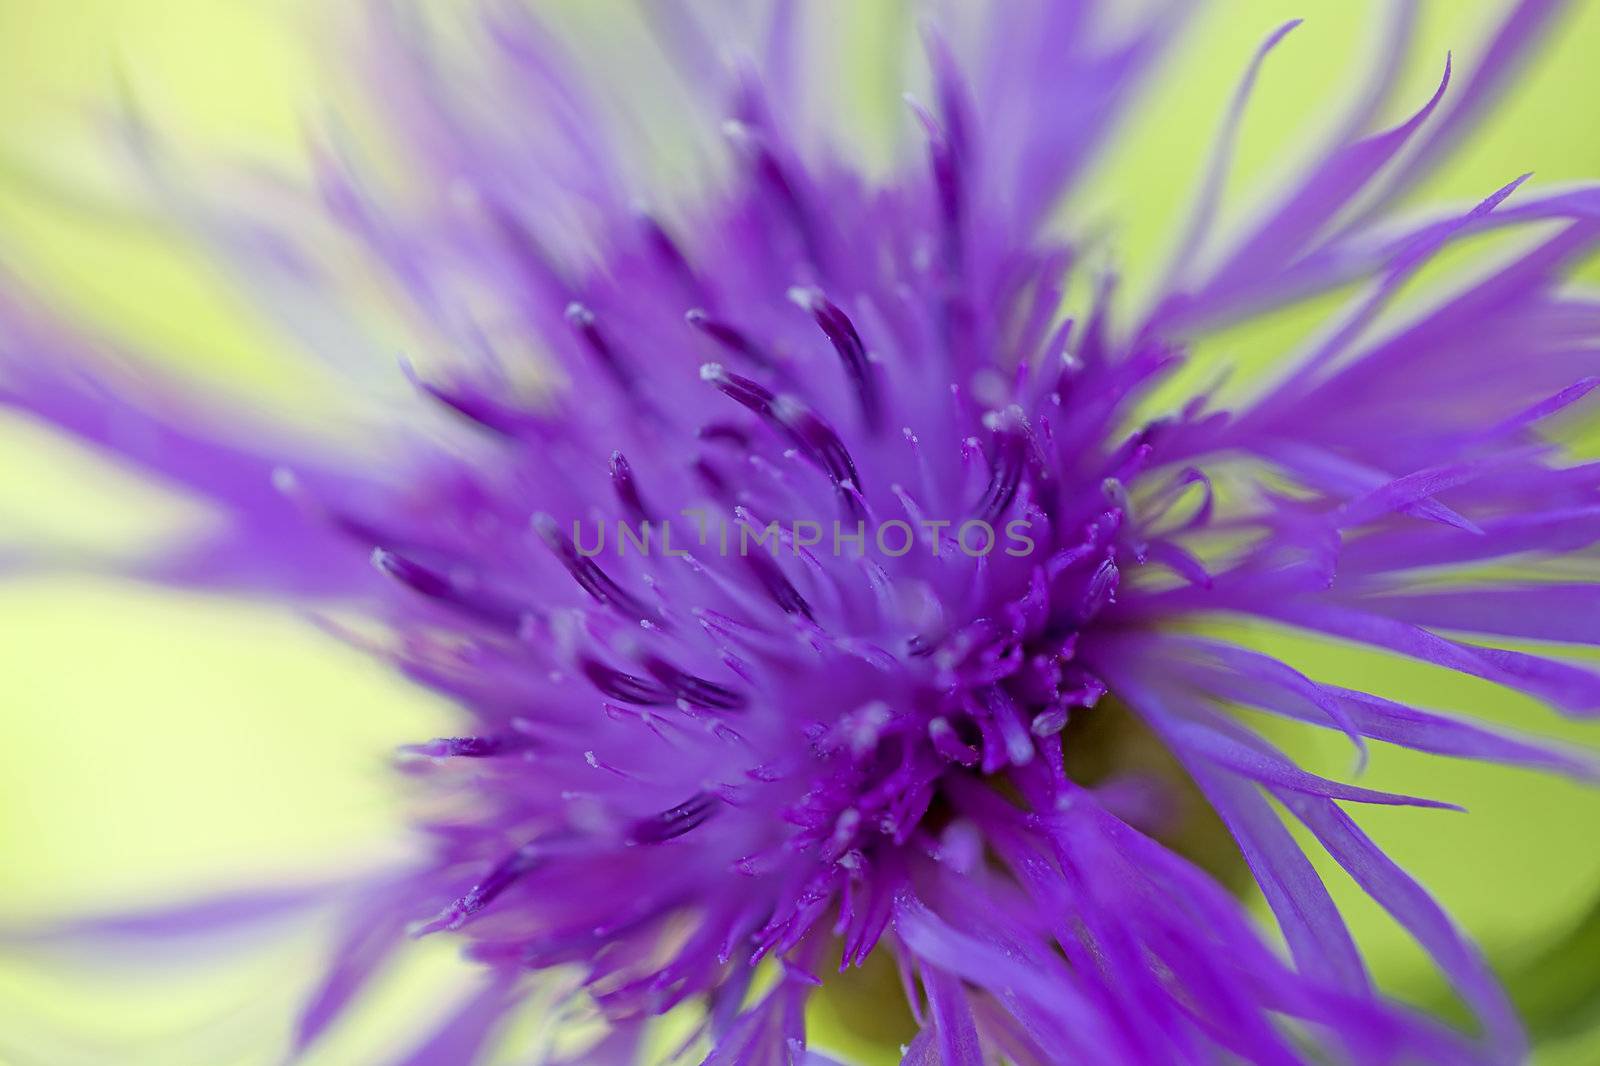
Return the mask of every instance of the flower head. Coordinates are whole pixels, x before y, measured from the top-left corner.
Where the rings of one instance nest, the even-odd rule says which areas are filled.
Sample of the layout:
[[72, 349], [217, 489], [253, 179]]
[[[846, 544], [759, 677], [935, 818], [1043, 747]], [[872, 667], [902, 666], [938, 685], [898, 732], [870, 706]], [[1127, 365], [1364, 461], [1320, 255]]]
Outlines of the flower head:
[[[1478, 954], [1420, 887], [1366, 838], [1348, 810], [1363, 804], [1448, 805], [1327, 779], [1300, 768], [1235, 708], [1426, 751], [1587, 773], [1577, 757], [1376, 694], [1328, 685], [1193, 624], [1223, 614], [1370, 645], [1531, 694], [1573, 715], [1600, 710], [1600, 676], [1572, 662], [1483, 643], [1497, 638], [1596, 642], [1600, 476], [1540, 433], [1597, 382], [1595, 306], [1560, 289], [1565, 265], [1600, 238], [1591, 191], [1528, 197], [1514, 180], [1466, 212], [1395, 230], [1386, 208], [1433, 164], [1553, 5], [1528, 2], [1511, 11], [1488, 63], [1450, 109], [1446, 84], [1401, 125], [1369, 134], [1376, 98], [1239, 238], [1212, 232], [1234, 130], [1256, 71], [1248, 72], [1168, 274], [1147, 311], [1120, 307], [1087, 239], [1053, 214], [1177, 25], [1171, 16], [1111, 30], [1085, 4], [1016, 5], [970, 54], [929, 33], [927, 89], [908, 100], [918, 157], [875, 177], [816, 134], [788, 53], [799, 11], [780, 6], [764, 69], [715, 76], [700, 61], [707, 26], [658, 10], [704, 105], [684, 119], [721, 133], [723, 159], [684, 202], [656, 213], [636, 207], [638, 159], [531, 18], [493, 8], [482, 59], [502, 110], [461, 105], [416, 37], [400, 35], [384, 82], [420, 180], [420, 205], [387, 201], [332, 152], [320, 157], [320, 196], [434, 344], [377, 462], [235, 435], [191, 416], [204, 407], [119, 389], [73, 336], [18, 308], [6, 314], [5, 400], [222, 504], [232, 521], [213, 539], [163, 558], [148, 574], [168, 581], [357, 604], [382, 633], [357, 638], [463, 711], [462, 734], [405, 747], [401, 765], [436, 803], [422, 822], [427, 862], [361, 891], [351, 931], [297, 1031], [303, 1048], [338, 1014], [373, 963], [370, 936], [451, 935], [498, 977], [415, 1062], [466, 1061], [513, 1005], [526, 973], [565, 970], [608, 1029], [586, 1062], [642, 1056], [650, 1019], [687, 1002], [705, 1008], [698, 1036], [711, 1064], [795, 1061], [804, 1045], [804, 1005], [826, 974], [885, 951], [898, 962], [918, 1028], [906, 1062], [1504, 1062], [1522, 1052], [1517, 1020]], [[1285, 809], [1431, 952], [1479, 1020], [1468, 1037], [1378, 995], [1332, 900], [1270, 801]], [[1211, 328], [1354, 281], [1360, 290], [1271, 382], [1230, 408], [1203, 390], [1162, 408], [1151, 397]], [[1419, 269], [1460, 236], [1532, 220], [1560, 223], [1543, 241], [1387, 337], [1368, 329]], [[1214, 810], [1281, 925], [1288, 957], [1269, 948], [1232, 894], [1173, 829], [1173, 804]], [[211, 235], [318, 300], [338, 289], [290, 235], [235, 222]], [[1170, 757], [1169, 773], [1087, 771], [1107, 721], [1148, 732]]]

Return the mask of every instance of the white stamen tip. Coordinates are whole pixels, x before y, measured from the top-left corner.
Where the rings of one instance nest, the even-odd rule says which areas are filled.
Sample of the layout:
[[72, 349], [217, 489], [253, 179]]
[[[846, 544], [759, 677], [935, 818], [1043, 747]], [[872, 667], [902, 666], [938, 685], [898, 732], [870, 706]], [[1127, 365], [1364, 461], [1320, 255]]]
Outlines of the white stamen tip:
[[820, 305], [823, 297], [820, 291], [813, 287], [796, 285], [787, 290], [787, 298], [801, 308], [809, 312], [817, 309]]

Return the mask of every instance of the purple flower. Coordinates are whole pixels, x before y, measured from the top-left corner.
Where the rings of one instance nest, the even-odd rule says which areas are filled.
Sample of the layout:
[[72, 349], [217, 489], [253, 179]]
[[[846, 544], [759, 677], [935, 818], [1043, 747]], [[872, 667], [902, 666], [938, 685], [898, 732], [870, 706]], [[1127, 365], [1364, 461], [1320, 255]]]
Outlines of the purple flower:
[[[407, 193], [377, 193], [339, 151], [319, 155], [320, 198], [428, 344], [368, 456], [238, 426], [204, 398], [116, 370], [89, 342], [11, 297], [0, 355], [5, 402], [219, 505], [222, 527], [139, 570], [155, 581], [359, 607], [382, 634], [362, 642], [463, 711], [462, 735], [408, 746], [400, 763], [432, 803], [425, 864], [342, 889], [345, 929], [293, 1039], [302, 1051], [348, 1006], [408, 932], [456, 937], [494, 976], [409, 1062], [470, 1062], [543, 970], [579, 973], [572, 1003], [605, 1019], [606, 1035], [572, 1062], [627, 1062], [645, 1054], [653, 1018], [685, 1002], [705, 1008], [694, 1043], [716, 1064], [802, 1061], [805, 1004], [829, 971], [892, 955], [919, 1027], [907, 1063], [1515, 1062], [1524, 1054], [1519, 1022], [1482, 959], [1425, 891], [1368, 839], [1348, 811], [1360, 804], [1449, 805], [1313, 776], [1269, 742], [1240, 708], [1422, 751], [1588, 775], [1582, 758], [1444, 714], [1317, 681], [1195, 624], [1222, 615], [1367, 645], [1497, 684], [1581, 717], [1600, 709], [1600, 675], [1557, 656], [1502, 649], [1495, 640], [1599, 644], [1600, 467], [1570, 460], [1542, 429], [1600, 382], [1598, 307], [1562, 289], [1564, 268], [1600, 240], [1595, 189], [1530, 195], [1516, 179], [1463, 213], [1400, 224], [1389, 208], [1439, 162], [1559, 5], [1529, 0], [1511, 9], [1481, 68], [1394, 127], [1369, 134], [1389, 83], [1364, 96], [1329, 146], [1234, 239], [1212, 232], [1234, 132], [1256, 71], [1248, 70], [1166, 277], [1145, 312], [1123, 305], [1085, 238], [1055, 212], [1180, 24], [1173, 15], [1111, 29], [1091, 3], [1010, 4], [969, 51], [929, 33], [927, 86], [909, 104], [917, 157], [872, 176], [829, 138], [798, 48], [806, 8], [778, 5], [758, 64], [717, 65], [718, 25], [647, 7], [676, 83], [642, 62], [631, 125], [528, 16], [493, 7], [470, 80], [405, 19], [383, 22], [381, 89], [410, 165]], [[355, 331], [338, 301], [349, 275], [294, 229], [194, 207], [205, 233], [317, 355], [338, 360]], [[1269, 800], [1288, 812], [1431, 954], [1477, 1019], [1462, 1034], [1379, 995], [1322, 881]], [[1208, 331], [1352, 283], [1357, 290], [1311, 344], [1230, 409], [1202, 390], [1160, 410], [1150, 397]], [[1389, 333], [1371, 328], [1417, 271], [1462, 236], [1542, 222], [1540, 241]], [[1288, 953], [1269, 948], [1217, 873], [1230, 856], [1197, 852], [1176, 828], [1198, 804], [1216, 813], [1280, 924]], [[701, 176], [681, 203], [640, 211], [663, 119], [721, 135], [720, 147], [688, 134]], [[1171, 758], [1170, 773], [1118, 767], [1107, 730], [1147, 732]], [[344, 364], [352, 395], [390, 389]], [[138, 128], [134, 143], [159, 176], [160, 148]]]

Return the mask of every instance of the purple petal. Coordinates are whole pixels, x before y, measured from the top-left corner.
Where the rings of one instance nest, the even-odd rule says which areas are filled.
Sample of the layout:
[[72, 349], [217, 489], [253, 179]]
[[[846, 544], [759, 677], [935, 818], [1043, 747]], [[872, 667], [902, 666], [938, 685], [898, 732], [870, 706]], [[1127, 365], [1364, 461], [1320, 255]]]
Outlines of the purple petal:
[[1431, 896], [1378, 848], [1334, 802], [1277, 791], [1278, 798], [1310, 828], [1332, 857], [1429, 952], [1466, 1002], [1477, 1012], [1492, 1045], [1506, 1062], [1522, 1060], [1527, 1048], [1517, 1014], [1478, 950], [1463, 938]]

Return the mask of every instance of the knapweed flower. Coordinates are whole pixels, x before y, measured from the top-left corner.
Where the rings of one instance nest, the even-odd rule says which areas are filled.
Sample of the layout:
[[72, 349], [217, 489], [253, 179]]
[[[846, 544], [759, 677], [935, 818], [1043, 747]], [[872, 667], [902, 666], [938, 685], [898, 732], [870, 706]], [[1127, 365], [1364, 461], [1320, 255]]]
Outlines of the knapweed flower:
[[[1324, 684], [1202, 623], [1228, 617], [1370, 646], [1507, 687], [1579, 716], [1600, 710], [1600, 675], [1572, 661], [1494, 643], [1600, 639], [1600, 468], [1569, 457], [1544, 428], [1600, 381], [1600, 311], [1563, 287], [1566, 267], [1600, 240], [1594, 190], [1531, 195], [1516, 179], [1465, 211], [1401, 223], [1390, 210], [1471, 123], [1557, 5], [1518, 3], [1463, 89], [1450, 76], [1400, 124], [1371, 133], [1389, 81], [1364, 96], [1329, 146], [1234, 236], [1213, 226], [1254, 66], [1246, 73], [1168, 270], [1146, 310], [1124, 307], [1096, 240], [1056, 210], [1181, 25], [1173, 11], [1140, 22], [1067, 0], [1002, 6], [977, 34], [927, 30], [925, 83], [907, 97], [905, 158], [879, 174], [830, 137], [826, 89], [806, 76], [806, 6], [778, 4], [757, 61], [721, 63], [723, 24], [647, 6], [654, 38], [681, 76], [597, 90], [528, 14], [489, 8], [472, 70], [391, 9], [377, 78], [409, 180], [392, 194], [331, 148], [317, 157], [322, 202], [426, 343], [393, 374], [408, 396], [362, 454], [238, 428], [179, 382], [132, 375], [14, 296], [4, 315], [4, 401], [218, 505], [221, 527], [139, 569], [151, 579], [338, 607], [339, 630], [462, 709], [461, 735], [409, 745], [400, 760], [426, 806], [424, 863], [351, 888], [344, 930], [293, 1038], [297, 1053], [317, 1039], [407, 935], [456, 937], [495, 979], [409, 1061], [466, 1064], [487, 1048], [530, 986], [560, 980], [566, 1009], [603, 1030], [567, 1061], [622, 1063], [665, 1054], [651, 1021], [683, 1004], [701, 1010], [685, 1049], [713, 1064], [807, 1062], [805, 1004], [831, 971], [891, 956], [918, 1027], [906, 1063], [1505, 1063], [1524, 1055], [1518, 1020], [1482, 959], [1425, 891], [1365, 836], [1351, 812], [1366, 804], [1446, 805], [1312, 775], [1267, 739], [1262, 714], [1432, 753], [1585, 774], [1578, 757], [1375, 693]], [[338, 302], [353, 286], [299, 230], [193, 206], [203, 231], [318, 354], [333, 359], [361, 316]], [[1284, 811], [1430, 952], [1477, 1020], [1460, 1032], [1380, 995]], [[1236, 403], [1158, 392], [1207, 333], [1318, 293], [1347, 293], [1320, 333]], [[1537, 222], [1538, 240], [1396, 327], [1382, 316], [1420, 269], [1464, 236]], [[1266, 941], [1226, 883], [1230, 855], [1252, 877], [1282, 928], [1283, 950]], [[1141, 730], [1170, 757], [1170, 772], [1121, 773], [1106, 731]], [[1188, 810], [1212, 811], [1233, 842], [1216, 855], [1172, 829]], [[649, 175], [687, 157], [704, 165], [643, 209]], [[350, 395], [398, 392], [343, 364]], [[133, 143], [160, 177], [162, 150], [137, 127]], [[662, 123], [690, 131], [670, 160]]]

